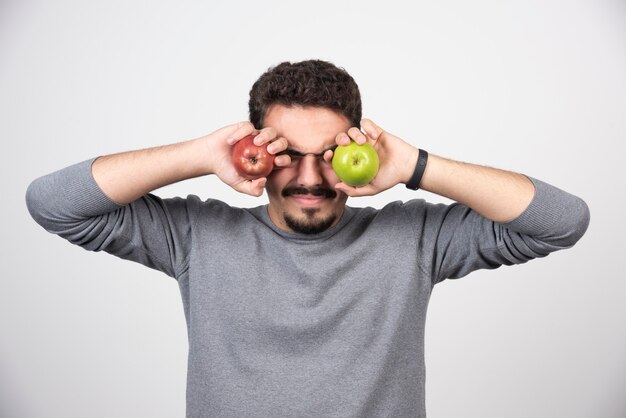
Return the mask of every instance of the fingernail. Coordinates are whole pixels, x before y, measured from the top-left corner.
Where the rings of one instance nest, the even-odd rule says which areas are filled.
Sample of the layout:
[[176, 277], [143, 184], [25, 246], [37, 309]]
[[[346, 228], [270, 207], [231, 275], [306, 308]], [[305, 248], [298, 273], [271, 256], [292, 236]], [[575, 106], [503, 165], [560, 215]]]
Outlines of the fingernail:
[[263, 137], [259, 135], [254, 138], [253, 143], [258, 146], [262, 145], [264, 139]]
[[360, 134], [357, 138], [358, 141], [361, 145], [365, 143], [366, 141], [366, 137], [364, 135]]

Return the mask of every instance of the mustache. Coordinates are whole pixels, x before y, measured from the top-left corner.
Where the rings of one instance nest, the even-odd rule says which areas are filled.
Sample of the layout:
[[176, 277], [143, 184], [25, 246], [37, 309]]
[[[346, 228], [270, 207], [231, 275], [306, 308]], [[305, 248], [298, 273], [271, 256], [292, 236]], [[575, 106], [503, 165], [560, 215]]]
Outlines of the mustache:
[[325, 188], [318, 188], [310, 189], [302, 187], [291, 187], [283, 189], [282, 193], [281, 193], [283, 197], [287, 197], [293, 195], [306, 195], [321, 196], [327, 198], [334, 198], [337, 196], [337, 192], [331, 189]]

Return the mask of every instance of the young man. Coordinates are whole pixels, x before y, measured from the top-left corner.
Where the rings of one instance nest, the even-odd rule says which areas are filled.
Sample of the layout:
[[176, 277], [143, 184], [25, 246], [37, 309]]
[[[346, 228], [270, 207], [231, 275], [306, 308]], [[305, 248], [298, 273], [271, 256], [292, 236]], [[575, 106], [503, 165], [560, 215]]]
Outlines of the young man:
[[[172, 145], [111, 155], [85, 161], [33, 181], [26, 194], [30, 214], [45, 228], [89, 250], [105, 251], [165, 272], [179, 282], [188, 327], [189, 351], [187, 394], [187, 417], [424, 417], [424, 328], [428, 301], [434, 285], [447, 278], [460, 278], [474, 270], [521, 263], [571, 246], [585, 233], [589, 220], [589, 210], [583, 200], [540, 181], [516, 173], [452, 161], [421, 151], [366, 119], [362, 120], [359, 89], [350, 75], [330, 63], [314, 60], [297, 63], [282, 63], [263, 74], [250, 91], [250, 121], [227, 126], [203, 137]], [[235, 208], [215, 199], [201, 201], [197, 197], [162, 199], [149, 193], [157, 187], [211, 173], [238, 191], [258, 196], [266, 189], [270, 204], [249, 209]], [[373, 182], [361, 188], [350, 187], [338, 181], [330, 163], [334, 147], [352, 140], [371, 143], [380, 155], [380, 170]], [[268, 177], [250, 181], [239, 176], [231, 163], [230, 151], [233, 144], [252, 132], [258, 144], [269, 143], [270, 152], [277, 155], [274, 170]], [[399, 184], [422, 188], [460, 203], [432, 205], [420, 199], [390, 203], [382, 209], [346, 207], [347, 196], [372, 195]]]

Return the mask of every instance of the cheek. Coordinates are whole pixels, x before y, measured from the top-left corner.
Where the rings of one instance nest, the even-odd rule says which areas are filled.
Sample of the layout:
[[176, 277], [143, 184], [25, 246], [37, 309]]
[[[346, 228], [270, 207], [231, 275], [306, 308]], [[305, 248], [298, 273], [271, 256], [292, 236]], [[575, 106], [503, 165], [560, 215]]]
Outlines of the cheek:
[[333, 186], [338, 183], [341, 182], [332, 168], [332, 166], [328, 165], [323, 168], [322, 173], [323, 176], [325, 180], [329, 185]]
[[291, 178], [291, 174], [288, 173], [289, 169], [285, 168], [286, 169], [274, 170], [267, 178], [266, 187], [268, 194], [274, 194], [278, 195], [283, 188], [287, 185], [290, 178]]

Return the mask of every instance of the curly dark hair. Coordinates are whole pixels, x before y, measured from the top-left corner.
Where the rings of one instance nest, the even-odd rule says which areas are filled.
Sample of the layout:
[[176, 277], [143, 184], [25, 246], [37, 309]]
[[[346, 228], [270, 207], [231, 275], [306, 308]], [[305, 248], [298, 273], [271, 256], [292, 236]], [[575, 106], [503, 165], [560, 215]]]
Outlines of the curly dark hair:
[[253, 85], [250, 92], [249, 107], [249, 116], [252, 123], [257, 129], [261, 129], [266, 112], [272, 104], [278, 104], [286, 106], [296, 105], [329, 108], [347, 117], [353, 126], [359, 127], [362, 114], [361, 98], [358, 86], [354, 80], [344, 69], [340, 68], [329, 62], [320, 60], [308, 60], [295, 63], [283, 62], [267, 70]]

